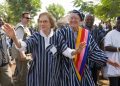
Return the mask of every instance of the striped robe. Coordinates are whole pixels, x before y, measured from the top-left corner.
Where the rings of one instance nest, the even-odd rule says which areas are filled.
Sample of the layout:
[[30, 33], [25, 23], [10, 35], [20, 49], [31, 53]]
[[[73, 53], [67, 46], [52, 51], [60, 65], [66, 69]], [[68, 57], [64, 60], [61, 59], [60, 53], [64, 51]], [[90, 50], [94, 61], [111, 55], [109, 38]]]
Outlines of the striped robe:
[[[91, 75], [91, 72], [88, 64], [90, 63], [88, 62], [95, 62], [99, 65], [101, 66], [101, 67], [106, 65], [106, 62], [108, 58], [107, 58], [102, 50], [101, 51], [92, 37], [90, 33], [89, 37], [91, 38], [89, 38], [88, 49], [87, 62], [85, 66], [83, 74], [82, 79], [83, 80], [79, 81], [76, 75], [75, 69], [73, 63], [73, 61], [69, 59], [63, 57], [65, 56], [61, 55], [61, 57], [65, 60], [62, 60], [67, 62], [63, 62], [64, 66], [63, 64], [63, 69], [67, 71], [67, 73], [63, 73], [67, 75], [63, 77], [67, 77], [69, 78], [63, 81], [65, 81], [64, 84], [66, 84], [66, 80], [69, 84], [65, 86], [95, 86], [95, 84]], [[67, 26], [63, 28], [60, 28], [60, 31], [63, 36], [65, 39], [67, 43], [68, 47], [73, 48], [75, 48], [75, 39], [76, 39], [73, 32], [72, 33], [72, 29], [68, 26]]]
[[[50, 38], [50, 44], [45, 50], [45, 42], [44, 37], [41, 36], [40, 33], [34, 33], [30, 38], [25, 41], [27, 45], [27, 53], [32, 53], [33, 61], [31, 62], [31, 66], [29, 71], [28, 73], [27, 82], [27, 86], [62, 86], [62, 84], [61, 84], [63, 80], [62, 77], [64, 74], [62, 76], [61, 68], [62, 70], [61, 65], [61, 58], [56, 56], [58, 56], [58, 53], [62, 53], [67, 47], [64, 40], [63, 41], [63, 37], [59, 34], [61, 33], [57, 32]], [[57, 52], [53, 55], [51, 51], [50, 50], [54, 45], [59, 52]]]

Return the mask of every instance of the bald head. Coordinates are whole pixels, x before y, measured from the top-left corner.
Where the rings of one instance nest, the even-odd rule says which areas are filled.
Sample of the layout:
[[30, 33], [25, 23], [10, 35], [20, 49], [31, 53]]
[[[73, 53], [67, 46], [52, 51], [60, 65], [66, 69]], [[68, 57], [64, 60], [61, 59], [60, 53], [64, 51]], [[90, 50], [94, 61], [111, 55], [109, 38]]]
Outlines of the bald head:
[[88, 28], [92, 28], [92, 27], [94, 23], [94, 19], [95, 19], [93, 15], [91, 14], [87, 14], [85, 17], [84, 22], [86, 27], [87, 25]]

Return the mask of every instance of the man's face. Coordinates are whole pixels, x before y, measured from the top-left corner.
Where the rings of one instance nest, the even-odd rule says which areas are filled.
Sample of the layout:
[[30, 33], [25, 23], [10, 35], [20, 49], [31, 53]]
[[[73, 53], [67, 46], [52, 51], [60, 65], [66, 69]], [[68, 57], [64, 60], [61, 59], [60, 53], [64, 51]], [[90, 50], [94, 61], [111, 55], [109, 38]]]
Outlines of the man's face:
[[73, 28], [78, 28], [80, 24], [81, 20], [79, 16], [75, 13], [70, 13], [69, 21], [69, 25]]
[[93, 25], [94, 21], [94, 17], [92, 16], [87, 16], [85, 19], [85, 24], [86, 26], [91, 28]]
[[25, 14], [23, 18], [22, 18], [24, 23], [27, 24], [29, 23], [30, 19], [30, 14]]

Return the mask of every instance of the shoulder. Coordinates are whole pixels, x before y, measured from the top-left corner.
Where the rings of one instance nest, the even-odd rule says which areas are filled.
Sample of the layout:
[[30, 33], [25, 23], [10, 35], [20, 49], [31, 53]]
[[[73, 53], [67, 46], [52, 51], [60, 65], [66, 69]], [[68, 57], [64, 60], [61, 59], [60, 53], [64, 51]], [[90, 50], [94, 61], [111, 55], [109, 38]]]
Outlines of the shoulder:
[[40, 36], [40, 33], [38, 32], [36, 32], [31, 35], [32, 37], [36, 37]]
[[116, 32], [116, 30], [112, 30], [105, 35], [107, 36], [113, 36]]
[[33, 41], [33, 40], [37, 43], [39, 39], [40, 41], [40, 37], [41, 37], [39, 32], [36, 32], [34, 33], [30, 36], [29, 37], [27, 40], [28, 41]]
[[15, 26], [15, 30], [19, 29], [23, 29], [25, 27], [20, 23], [19, 23]]
[[90, 31], [85, 27], [78, 27], [82, 29], [82, 31], [87, 32], [89, 33]]
[[68, 31], [72, 28], [68, 25], [66, 25], [62, 27], [58, 30], [63, 31]]

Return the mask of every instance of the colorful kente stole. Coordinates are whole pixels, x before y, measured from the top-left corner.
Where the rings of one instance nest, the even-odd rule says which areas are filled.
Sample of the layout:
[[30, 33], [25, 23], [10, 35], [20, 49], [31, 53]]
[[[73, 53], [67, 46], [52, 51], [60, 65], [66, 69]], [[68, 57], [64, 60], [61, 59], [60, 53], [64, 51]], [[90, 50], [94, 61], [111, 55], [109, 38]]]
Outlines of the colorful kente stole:
[[82, 76], [85, 66], [87, 57], [88, 49], [89, 33], [89, 31], [85, 29], [79, 27], [79, 29], [76, 41], [76, 48], [78, 48], [81, 41], [82, 42], [86, 42], [86, 46], [79, 54], [75, 55], [74, 64], [78, 78], [80, 81], [82, 77]]

